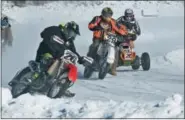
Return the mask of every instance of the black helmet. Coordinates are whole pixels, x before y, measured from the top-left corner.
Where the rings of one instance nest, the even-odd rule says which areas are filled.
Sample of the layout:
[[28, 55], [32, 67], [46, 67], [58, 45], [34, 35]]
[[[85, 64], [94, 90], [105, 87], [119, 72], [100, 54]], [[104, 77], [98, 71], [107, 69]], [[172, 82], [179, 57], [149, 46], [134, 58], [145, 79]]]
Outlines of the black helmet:
[[80, 35], [79, 26], [78, 24], [73, 21], [66, 23], [65, 26], [67, 29], [71, 29], [75, 31], [76, 34]]
[[110, 7], [106, 7], [102, 9], [101, 15], [106, 18], [108, 17], [112, 17], [113, 13], [112, 9]]
[[124, 15], [127, 16], [133, 16], [134, 14], [133, 10], [129, 8], [127, 10], [126, 8]]
[[129, 9], [126, 9], [124, 14], [126, 21], [130, 22], [134, 17], [134, 13], [132, 9], [128, 8]]
[[66, 23], [64, 27], [66, 28], [67, 36], [68, 39], [74, 38], [73, 39], [77, 36], [75, 35], [80, 35], [79, 26], [78, 24], [73, 21]]

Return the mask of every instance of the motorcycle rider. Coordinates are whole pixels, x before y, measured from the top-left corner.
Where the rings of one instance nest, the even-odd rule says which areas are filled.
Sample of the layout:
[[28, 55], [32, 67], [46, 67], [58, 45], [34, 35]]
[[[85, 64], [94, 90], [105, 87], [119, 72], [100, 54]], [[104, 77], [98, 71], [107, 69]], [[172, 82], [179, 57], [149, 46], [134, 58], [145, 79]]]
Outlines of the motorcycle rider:
[[2, 15], [1, 20], [1, 27], [2, 29], [7, 28], [12, 26], [10, 25], [8, 17], [4, 15]]
[[[113, 12], [111, 8], [110, 7], [107, 7], [103, 8], [100, 16], [95, 16], [88, 25], [89, 30], [93, 31], [93, 43], [90, 45], [89, 50], [87, 54], [87, 56], [93, 57], [92, 58], [97, 60], [99, 58], [97, 58], [95, 53], [97, 52], [98, 47], [100, 43], [103, 39], [104, 35], [106, 32], [110, 32], [121, 35], [125, 35], [127, 34], [126, 27], [124, 25], [120, 25], [116, 24], [116, 20], [115, 20], [112, 18], [113, 14]], [[117, 73], [115, 73], [116, 71], [112, 69], [111, 68], [110, 74], [114, 75]], [[114, 65], [115, 64], [111, 65], [114, 66]]]
[[137, 38], [137, 35], [138, 37], [141, 33], [141, 30], [139, 25], [136, 19], [135, 20], [134, 11], [131, 9], [129, 8], [125, 10], [124, 15], [125, 16], [122, 16], [117, 19], [117, 23], [120, 24], [125, 25], [128, 31], [128, 35], [127, 38], [128, 36], [130, 40], [130, 44], [131, 48], [134, 48], [134, 42]]
[[6, 47], [4, 45], [8, 44], [6, 45], [11, 46], [12, 46], [13, 37], [12, 34], [11, 26], [9, 22], [9, 18], [3, 14], [2, 13], [1, 22], [1, 28], [2, 40], [4, 40], [3, 47]]
[[[75, 53], [78, 57], [79, 59], [78, 63], [81, 64], [85, 63], [84, 62], [84, 57], [81, 57], [77, 51], [76, 50], [74, 43], [74, 41], [77, 35], [80, 35], [79, 26], [78, 24], [73, 21], [72, 21], [70, 22], [69, 22], [64, 25], [61, 24], [57, 26], [51, 26], [44, 29], [40, 34], [43, 39], [37, 51], [36, 59], [35, 61], [41, 64], [45, 67], [53, 62], [53, 60], [58, 59], [62, 56], [63, 56], [65, 50], [68, 49]], [[39, 73], [37, 72], [33, 75], [32, 80], [38, 79], [37, 78], [39, 77]], [[36, 64], [35, 63], [31, 63], [31, 65], [34, 69], [36, 66]], [[67, 94], [73, 94], [68, 90], [67, 89]]]
[[36, 62], [40, 62], [41, 58], [44, 53], [50, 53], [54, 58], [55, 59], [60, 57], [64, 54], [64, 50], [67, 49], [69, 49], [77, 55], [79, 59], [79, 63], [81, 63], [82, 58], [78, 53], [76, 50], [74, 43], [74, 41], [77, 35], [80, 35], [79, 26], [78, 24], [73, 21], [66, 23], [65, 25], [61, 24], [57, 26], [51, 26], [44, 29], [41, 33], [41, 38], [43, 38], [43, 40], [40, 44], [39, 49], [38, 47], [36, 58]]

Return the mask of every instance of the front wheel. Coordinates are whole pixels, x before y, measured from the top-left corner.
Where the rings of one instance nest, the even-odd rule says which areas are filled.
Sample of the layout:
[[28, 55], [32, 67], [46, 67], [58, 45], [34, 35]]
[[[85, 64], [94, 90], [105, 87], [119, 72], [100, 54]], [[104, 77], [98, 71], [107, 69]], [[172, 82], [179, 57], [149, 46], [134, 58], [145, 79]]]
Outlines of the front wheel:
[[61, 85], [60, 84], [55, 82], [50, 89], [47, 96], [51, 98], [56, 98], [60, 91], [61, 87]]
[[133, 70], [138, 70], [140, 66], [140, 60], [139, 56], [136, 55], [136, 56], [133, 62], [132, 67]]
[[56, 98], [61, 97], [70, 86], [71, 85], [71, 81], [67, 80], [69, 79], [67, 78], [63, 79], [62, 81], [58, 81], [58, 79], [55, 83], [54, 82], [52, 86], [48, 92], [47, 96], [51, 98]]
[[88, 78], [87, 79], [91, 77], [93, 73], [93, 69], [89, 67], [85, 67], [84, 72], [84, 78]]
[[146, 52], [144, 52], [141, 57], [141, 64], [144, 71], [148, 71], [150, 68], [150, 57], [148, 53]]
[[99, 72], [99, 79], [104, 79], [108, 72], [110, 68], [110, 64], [109, 63], [105, 63], [100, 67]]

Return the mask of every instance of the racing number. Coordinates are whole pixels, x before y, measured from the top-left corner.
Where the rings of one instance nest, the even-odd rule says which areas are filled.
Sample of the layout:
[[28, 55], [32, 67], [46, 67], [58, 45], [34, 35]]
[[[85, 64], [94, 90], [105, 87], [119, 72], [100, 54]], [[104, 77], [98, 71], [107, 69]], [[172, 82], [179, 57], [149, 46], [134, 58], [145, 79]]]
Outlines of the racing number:
[[126, 54], [125, 58], [131, 58], [131, 54]]
[[125, 52], [125, 58], [131, 58], [131, 52], [130, 54], [128, 49], [126, 49]]
[[117, 38], [115, 36], [109, 35], [108, 36], [108, 40], [112, 43], [113, 43], [117, 42]]

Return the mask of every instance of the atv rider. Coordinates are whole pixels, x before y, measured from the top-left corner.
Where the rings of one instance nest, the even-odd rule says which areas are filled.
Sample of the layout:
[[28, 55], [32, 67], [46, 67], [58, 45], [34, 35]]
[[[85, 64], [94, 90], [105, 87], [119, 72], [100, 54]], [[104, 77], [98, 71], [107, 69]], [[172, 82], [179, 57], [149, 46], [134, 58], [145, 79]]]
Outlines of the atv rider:
[[8, 17], [4, 15], [2, 15], [1, 20], [1, 29], [4, 29], [10, 27], [12, 26], [10, 25]]
[[134, 13], [132, 9], [129, 8], [125, 10], [124, 15], [125, 16], [122, 16], [117, 19], [117, 23], [120, 24], [125, 25], [128, 31], [128, 36], [127, 36], [129, 39], [130, 40], [130, 44], [131, 48], [134, 48], [134, 43], [133, 43], [141, 33], [140, 27], [138, 23], [135, 18]]
[[[84, 62], [88, 62], [83, 60], [84, 58], [85, 57], [81, 57], [77, 52], [74, 43], [74, 41], [77, 35], [80, 35], [79, 26], [78, 24], [73, 21], [71, 21], [64, 25], [61, 24], [57, 26], [51, 26], [44, 29], [40, 34], [43, 39], [43, 41], [41, 42], [39, 47], [37, 51], [36, 59], [35, 61], [41, 64], [45, 64], [47, 67], [47, 65], [52, 63], [53, 60], [58, 59], [62, 56], [63, 56], [65, 50], [68, 49], [75, 53], [78, 57], [79, 61], [77, 62], [80, 64], [84, 64]], [[35, 73], [32, 78], [32, 80], [37, 79], [39, 74], [38, 71], [36, 75]], [[66, 94], [73, 94], [69, 92], [71, 91], [65, 91], [69, 93]], [[34, 64], [32, 64], [33, 67], [34, 69]], [[45, 59], [42, 59], [43, 58]]]
[[[92, 32], [93, 30], [93, 42], [90, 46], [89, 49], [89, 53], [88, 51], [87, 56], [89, 56], [96, 60], [97, 60], [96, 54], [94, 53], [97, 53], [97, 50], [100, 43], [103, 39], [104, 35], [104, 33], [109, 32], [110, 32], [121, 35], [126, 35], [127, 33], [126, 28], [125, 26], [116, 24], [116, 21], [112, 18], [113, 14], [113, 12], [111, 8], [107, 7], [103, 8], [100, 16], [95, 16], [92, 20], [88, 25], [88, 27]], [[110, 74], [115, 75], [116, 72], [115, 69], [111, 69]], [[114, 67], [114, 64], [111, 66]]]

